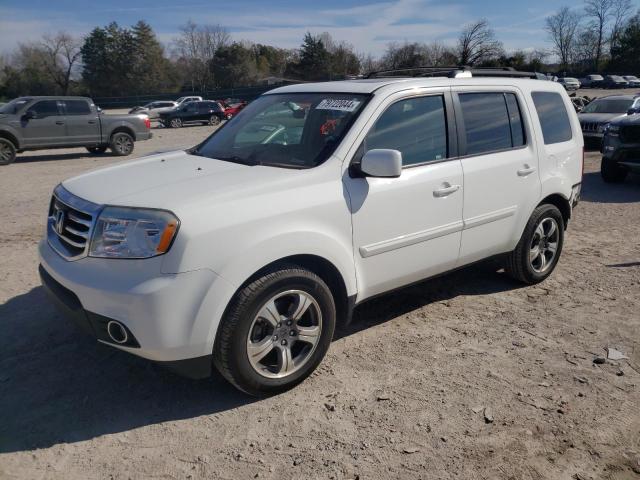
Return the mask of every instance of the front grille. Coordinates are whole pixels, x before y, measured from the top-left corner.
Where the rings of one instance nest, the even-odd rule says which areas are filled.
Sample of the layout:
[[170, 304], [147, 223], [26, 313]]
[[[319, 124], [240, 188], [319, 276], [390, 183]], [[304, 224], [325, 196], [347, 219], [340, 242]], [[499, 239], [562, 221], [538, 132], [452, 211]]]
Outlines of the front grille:
[[581, 122], [581, 128], [583, 132], [593, 133], [597, 133], [598, 131], [599, 123], [597, 122]]
[[77, 259], [87, 255], [94, 223], [101, 207], [75, 196], [59, 185], [54, 191], [49, 210], [47, 234], [48, 242], [60, 255], [69, 260]]
[[628, 125], [626, 126], [622, 126], [619, 133], [621, 141], [625, 143], [640, 143], [640, 125]]

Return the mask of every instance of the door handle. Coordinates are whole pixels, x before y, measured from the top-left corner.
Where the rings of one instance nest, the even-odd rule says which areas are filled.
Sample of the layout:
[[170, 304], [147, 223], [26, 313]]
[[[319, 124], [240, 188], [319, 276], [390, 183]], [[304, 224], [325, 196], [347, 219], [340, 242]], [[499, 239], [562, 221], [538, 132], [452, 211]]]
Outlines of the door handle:
[[97, 122], [94, 120], [89, 120], [88, 123], [90, 124], [94, 124]]
[[518, 176], [524, 177], [536, 171], [534, 167], [531, 167], [527, 164], [525, 164], [523, 168], [517, 171]]
[[64, 122], [59, 120], [60, 121], [56, 121], [55, 124], [58, 125], [64, 125]]
[[460, 186], [461, 185], [452, 185], [446, 182], [445, 181], [443, 188], [435, 190], [433, 192], [434, 197], [438, 198], [445, 197], [459, 190]]

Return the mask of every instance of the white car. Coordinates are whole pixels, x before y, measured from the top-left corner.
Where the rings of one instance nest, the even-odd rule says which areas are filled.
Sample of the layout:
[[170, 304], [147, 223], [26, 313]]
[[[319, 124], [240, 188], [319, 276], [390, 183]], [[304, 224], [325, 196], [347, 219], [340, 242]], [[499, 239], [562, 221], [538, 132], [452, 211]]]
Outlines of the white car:
[[542, 281], [552, 273], [563, 249], [564, 233], [580, 194], [584, 141], [572, 103], [561, 85], [546, 81], [510, 78], [455, 78], [382, 78], [285, 86], [264, 94], [194, 149], [157, 154], [77, 176], [56, 186], [50, 206], [46, 236], [39, 246], [41, 278], [48, 292], [99, 342], [165, 364], [194, 377], [209, 375], [214, 364], [232, 384], [252, 395], [273, 394], [298, 384], [318, 366], [328, 349], [337, 323], [349, 322], [354, 306], [374, 296], [489, 257], [500, 256], [510, 276], [529, 285]]
[[146, 114], [151, 120], [159, 118], [160, 114], [174, 109], [180, 105], [176, 102], [172, 101], [154, 101], [142, 106], [135, 107], [128, 112], [131, 114]]
[[558, 80], [558, 81], [567, 91], [572, 90], [578, 90], [581, 86], [581, 84], [579, 80], [575, 78], [571, 77], [563, 77]]
[[198, 101], [203, 101], [203, 98], [200, 96], [185, 96], [178, 98], [176, 101], [177, 105], [179, 106], [183, 104]]

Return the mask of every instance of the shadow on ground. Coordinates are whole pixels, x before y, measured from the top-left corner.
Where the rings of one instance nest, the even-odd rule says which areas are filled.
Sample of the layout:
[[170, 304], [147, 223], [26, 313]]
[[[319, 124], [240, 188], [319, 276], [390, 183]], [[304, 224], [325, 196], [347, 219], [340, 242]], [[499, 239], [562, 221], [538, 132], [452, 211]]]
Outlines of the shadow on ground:
[[[80, 149], [76, 152], [71, 153], [51, 154], [50, 153], [44, 154], [30, 154], [27, 156], [17, 154], [15, 161], [16, 164], [21, 163], [28, 163], [43, 162], [58, 161], [79, 159], [88, 158], [117, 158], [117, 156], [113, 155], [108, 151], [102, 154], [90, 154], [84, 149]], [[52, 150], [48, 150], [49, 153]]]
[[[78, 331], [50, 305], [42, 288], [37, 287], [0, 305], [0, 316], [3, 334], [0, 339], [0, 453], [44, 448], [61, 443], [72, 443], [162, 422], [214, 414], [243, 406], [256, 400], [237, 391], [216, 374], [210, 379], [195, 381], [179, 377], [147, 361], [95, 342]], [[337, 334], [339, 338], [387, 321], [430, 303], [465, 295], [478, 295], [513, 289], [520, 286], [496, 270], [496, 264], [485, 262], [440, 278], [420, 283], [369, 301], [357, 308], [354, 321]]]
[[640, 202], [640, 176], [629, 174], [624, 182], [617, 184], [604, 182], [599, 171], [584, 174], [581, 195], [581, 200], [586, 202], [601, 203], [627, 203]]

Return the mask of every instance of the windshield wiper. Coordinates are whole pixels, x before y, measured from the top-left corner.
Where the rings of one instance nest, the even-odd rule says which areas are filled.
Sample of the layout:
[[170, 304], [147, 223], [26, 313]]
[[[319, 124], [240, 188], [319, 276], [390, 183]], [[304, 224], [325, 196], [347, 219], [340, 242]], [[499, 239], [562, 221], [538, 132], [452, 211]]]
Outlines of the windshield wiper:
[[242, 158], [238, 156], [229, 156], [225, 157], [221, 156], [213, 156], [212, 159], [224, 161], [241, 164], [253, 166], [258, 165], [258, 162], [251, 160]]

